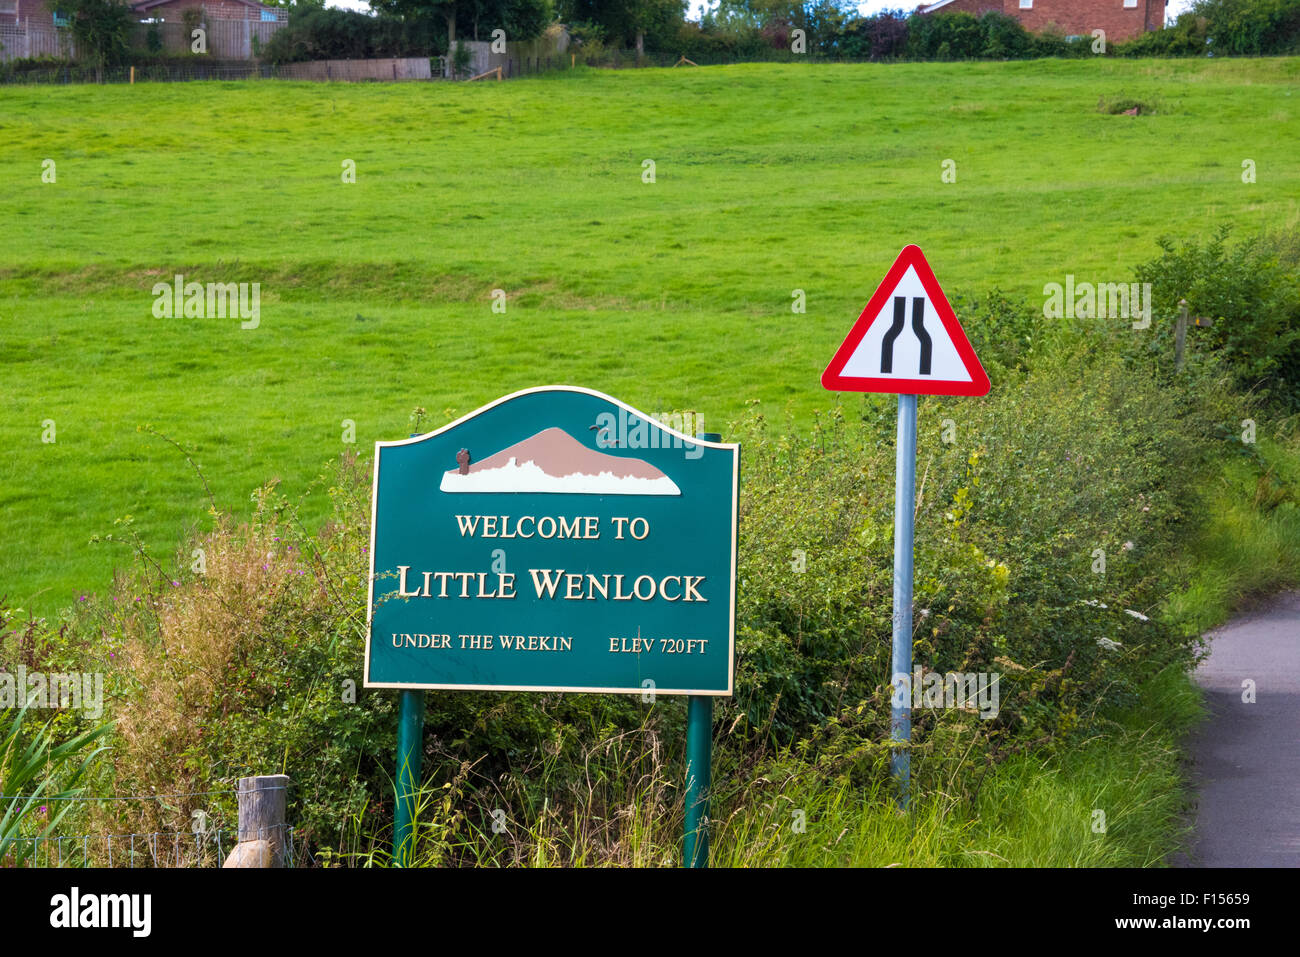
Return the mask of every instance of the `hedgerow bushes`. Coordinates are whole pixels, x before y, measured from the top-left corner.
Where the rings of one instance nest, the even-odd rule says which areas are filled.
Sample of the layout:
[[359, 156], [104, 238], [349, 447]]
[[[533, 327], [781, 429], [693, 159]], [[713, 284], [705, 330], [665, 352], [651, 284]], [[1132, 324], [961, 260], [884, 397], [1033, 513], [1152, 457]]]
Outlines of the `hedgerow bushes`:
[[1151, 283], [1155, 332], [1134, 354], [1155, 362], [1167, 377], [1173, 370], [1173, 324], [1184, 299], [1190, 316], [1210, 319], [1213, 325], [1188, 330], [1196, 350], [1213, 355], [1230, 373], [1232, 386], [1241, 392], [1256, 393], [1284, 413], [1300, 410], [1300, 252], [1296, 233], [1252, 237], [1235, 244], [1229, 243], [1229, 230], [1221, 229], [1208, 239], [1177, 243], [1168, 237], [1159, 241], [1161, 255], [1137, 269], [1138, 280]]
[[1300, 52], [1300, 0], [1202, 0], [1170, 25], [1094, 51], [1091, 35], [1070, 41], [1055, 33], [1034, 34], [1025, 30], [1015, 18], [995, 11], [978, 16], [967, 13], [908, 14], [900, 10], [886, 10], [867, 17], [836, 15], [807, 17], [806, 22], [779, 21], [764, 25], [710, 19], [684, 23], [674, 33], [661, 31], [647, 34], [648, 49], [703, 62], [789, 55], [791, 29], [804, 29], [807, 55], [854, 60], [997, 60], [1091, 56], [1103, 52], [1126, 56], [1286, 55]]
[[[915, 609], [915, 662], [925, 670], [1003, 674], [997, 718], [921, 710], [914, 715], [918, 786], [963, 787], [959, 746], [983, 759], [1072, 741], [1164, 667], [1190, 664], [1193, 638], [1160, 617], [1173, 557], [1196, 526], [1199, 481], [1240, 411], [1226, 389], [1196, 391], [1136, 362], [1124, 343], [1135, 334], [1126, 322], [1044, 330], [1036, 310], [995, 296], [963, 307], [968, 327], [1003, 343], [989, 354], [997, 385], [988, 398], [921, 402]], [[390, 816], [396, 696], [358, 687], [365, 630], [369, 473], [367, 463], [348, 457], [326, 471], [313, 494], [329, 494], [334, 514], [319, 530], [305, 530], [273, 487], [258, 491], [247, 523], [226, 517], [164, 562], [144, 554], [126, 524], [118, 535], [142, 560], [103, 600], [87, 603], [57, 645], [66, 658], [79, 652], [110, 672], [114, 752], [102, 786], [121, 794], [227, 791], [241, 774], [283, 772], [292, 778], [291, 808], [302, 844], [336, 853], [372, 851]], [[719, 757], [736, 781], [761, 776], [772, 753], [859, 784], [879, 783], [888, 751], [894, 407], [890, 399], [852, 397], [821, 415], [810, 433], [768, 419], [759, 407], [728, 431], [743, 442], [736, 697], [718, 705]], [[425, 780], [449, 787], [437, 845], [448, 860], [474, 860], [493, 809], [611, 821], [645, 797], [616, 782], [629, 773], [671, 804], [683, 721], [681, 702], [610, 696], [432, 693], [427, 700]], [[230, 796], [197, 797], [116, 809], [115, 827], [142, 832], [186, 830], [193, 810], [233, 816]]]
[[446, 27], [431, 17], [373, 16], [358, 12], [340, 9], [308, 6], [293, 10], [287, 25], [274, 33], [261, 49], [261, 56], [273, 63], [313, 60], [414, 56], [428, 56], [446, 47]]
[[[1158, 674], [1192, 663], [1197, 632], [1164, 612], [1166, 599], [1185, 587], [1187, 545], [1205, 529], [1205, 481], [1240, 442], [1238, 423], [1251, 408], [1232, 388], [1264, 375], [1273, 404], [1295, 398], [1289, 366], [1272, 350], [1297, 328], [1294, 241], [1285, 237], [1228, 248], [1220, 235], [1206, 243], [1162, 244], [1162, 256], [1138, 270], [1154, 286], [1153, 328], [1139, 331], [1127, 320], [1046, 321], [1040, 308], [995, 294], [957, 303], [996, 384], [988, 398], [921, 401], [917, 494], [914, 661], [924, 671], [1001, 674], [998, 714], [920, 709], [913, 714], [916, 787], [958, 796], [978, 787], [980, 768], [1009, 754], [1068, 746], [1094, 731]], [[101, 793], [193, 795], [164, 802], [123, 802], [102, 813], [118, 833], [187, 830], [197, 809], [233, 820], [229, 790], [242, 774], [287, 773], [300, 846], [334, 854], [373, 855], [391, 818], [395, 695], [359, 687], [365, 626], [370, 470], [366, 462], [347, 456], [327, 469], [311, 493], [331, 500], [331, 518], [308, 530], [273, 486], [256, 491], [247, 522], [226, 515], [167, 559], [145, 553], [126, 519], [108, 542], [127, 545], [139, 559], [105, 597], [83, 603], [60, 628], [7, 615], [0, 633], [0, 667], [40, 659], [47, 669], [106, 671], [113, 751], [97, 785]], [[757, 403], [726, 431], [743, 443], [736, 695], [717, 706], [718, 761], [737, 797], [750, 785], [808, 775], [866, 789], [881, 784], [888, 756], [895, 406], [888, 397], [830, 399], [810, 431], [769, 417]], [[438, 861], [523, 860], [550, 834], [581, 828], [597, 859], [626, 861], [628, 828], [662, 826], [679, 804], [682, 703], [629, 696], [430, 693], [426, 721], [425, 778], [440, 795], [428, 831]], [[1167, 353], [1173, 296], [1223, 317], [1176, 376]], [[505, 845], [491, 835], [491, 814], [502, 807], [521, 825]], [[1267, 505], [1300, 497], [1272, 468]]]

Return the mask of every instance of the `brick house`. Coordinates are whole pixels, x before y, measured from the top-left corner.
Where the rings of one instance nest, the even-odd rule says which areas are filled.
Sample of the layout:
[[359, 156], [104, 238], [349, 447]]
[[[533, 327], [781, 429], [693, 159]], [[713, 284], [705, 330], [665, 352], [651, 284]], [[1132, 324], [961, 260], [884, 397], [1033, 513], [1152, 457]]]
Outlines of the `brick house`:
[[[287, 9], [265, 6], [252, 0], [139, 0], [131, 5], [141, 20], [155, 19], [180, 22], [183, 9], [191, 7], [201, 7], [206, 11], [208, 19], [237, 20], [250, 20], [264, 22], [283, 21], [287, 19]], [[0, 24], [50, 27], [67, 25], [67, 18], [57, 12], [58, 0], [0, 0]]]
[[282, 8], [265, 6], [252, 0], [137, 0], [131, 6], [142, 20], [153, 18], [167, 22], [180, 21], [184, 10], [188, 8], [201, 7], [205, 12], [207, 20], [249, 20], [263, 22], [287, 21], [288, 10]]
[[[202, 8], [206, 37], [206, 52], [219, 59], [249, 59], [255, 56], [259, 47], [287, 23], [288, 10], [267, 6], [252, 0], [136, 0], [131, 5], [137, 24], [132, 33], [131, 43], [139, 50], [147, 45], [149, 33], [157, 34], [166, 52], [180, 53], [191, 52], [191, 33], [184, 28], [183, 14], [187, 9]], [[59, 13], [59, 0], [0, 0], [0, 61], [40, 56], [75, 57], [76, 47], [67, 16]]]
[[977, 16], [990, 11], [1003, 13], [1016, 18], [1028, 31], [1037, 33], [1049, 30], [1069, 36], [1088, 36], [1095, 29], [1104, 30], [1108, 43], [1131, 39], [1145, 31], [1157, 30], [1164, 27], [1166, 0], [940, 0], [917, 8], [921, 14], [965, 12]]
[[[13, 26], [29, 22], [34, 25], [53, 27], [56, 22], [55, 17], [47, 7], [44, 0], [0, 0], [0, 25]], [[60, 17], [57, 25], [66, 25], [66, 18]]]

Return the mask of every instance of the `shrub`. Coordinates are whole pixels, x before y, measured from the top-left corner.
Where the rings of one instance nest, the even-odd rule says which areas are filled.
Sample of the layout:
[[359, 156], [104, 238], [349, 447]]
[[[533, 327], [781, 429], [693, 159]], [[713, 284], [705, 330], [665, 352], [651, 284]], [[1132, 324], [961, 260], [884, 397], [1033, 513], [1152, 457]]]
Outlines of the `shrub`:
[[987, 43], [979, 19], [969, 13], [937, 14], [926, 15], [915, 14], [908, 20], [908, 37], [907, 56], [912, 59], [972, 59], [980, 57]]
[[1207, 37], [1208, 20], [1192, 13], [1184, 13], [1179, 16], [1174, 25], [1141, 34], [1128, 41], [1114, 45], [1114, 52], [1118, 55], [1132, 57], [1169, 57], [1204, 56], [1208, 52]]
[[901, 11], [886, 10], [867, 18], [860, 18], [850, 22], [844, 29], [839, 47], [841, 55], [851, 59], [869, 59], [873, 61], [899, 59], [907, 53], [909, 17]]
[[1212, 51], [1217, 55], [1280, 55], [1300, 52], [1300, 0], [1197, 0], [1192, 9], [1192, 14], [1205, 19], [1207, 32]]
[[979, 20], [979, 25], [985, 39], [979, 56], [992, 59], [1020, 59], [1034, 54], [1032, 37], [1013, 16], [991, 11], [982, 15]]
[[1179, 299], [1186, 299], [1190, 315], [1213, 319], [1213, 326], [1188, 331], [1189, 351], [1208, 351], [1220, 357], [1230, 370], [1237, 389], [1260, 393], [1286, 411], [1300, 410], [1300, 284], [1295, 267], [1300, 238], [1294, 232], [1268, 237], [1256, 237], [1228, 246], [1229, 229], [1222, 228], [1206, 241], [1188, 240], [1179, 245], [1167, 236], [1158, 242], [1162, 254], [1138, 268], [1138, 280], [1151, 283], [1153, 295], [1153, 329], [1141, 354], [1156, 357], [1167, 374], [1172, 368], [1173, 335], [1170, 331], [1179, 311]]
[[380, 57], [427, 56], [440, 52], [446, 41], [439, 39], [441, 26], [429, 18], [400, 18], [389, 16], [372, 16], [348, 10], [307, 6], [291, 10], [288, 24], [274, 33], [263, 48], [262, 55], [273, 63], [328, 59], [360, 59]]
[[759, 30], [748, 26], [712, 25], [688, 21], [678, 27], [674, 42], [666, 52], [675, 56], [682, 55], [698, 63], [710, 63], [727, 62], [751, 58], [770, 58], [772, 49]]

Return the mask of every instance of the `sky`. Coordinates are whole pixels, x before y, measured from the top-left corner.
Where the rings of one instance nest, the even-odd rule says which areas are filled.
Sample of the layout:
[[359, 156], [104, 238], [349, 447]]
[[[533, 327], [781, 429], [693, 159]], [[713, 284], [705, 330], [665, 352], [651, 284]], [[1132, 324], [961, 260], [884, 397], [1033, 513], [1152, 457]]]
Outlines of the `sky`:
[[[873, 2], [859, 3], [858, 8], [861, 13], [868, 14], [885, 9], [913, 9], [921, 0], [876, 0]], [[368, 11], [369, 7], [365, 0], [328, 0], [326, 6], [357, 10]], [[1166, 16], [1168, 20], [1190, 8], [1192, 0], [1169, 0]], [[697, 2], [691, 2], [689, 16], [697, 20], [705, 4]]]

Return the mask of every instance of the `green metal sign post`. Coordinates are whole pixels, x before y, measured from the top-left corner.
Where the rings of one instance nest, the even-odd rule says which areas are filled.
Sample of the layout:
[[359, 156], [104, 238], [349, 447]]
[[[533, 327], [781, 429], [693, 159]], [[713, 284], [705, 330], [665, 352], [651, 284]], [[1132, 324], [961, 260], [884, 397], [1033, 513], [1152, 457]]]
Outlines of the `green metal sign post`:
[[393, 856], [394, 867], [408, 867], [414, 847], [413, 834], [416, 794], [422, 766], [422, 744], [425, 702], [425, 691], [401, 691], [400, 696], [396, 764], [395, 806]]
[[687, 758], [685, 800], [685, 820], [683, 850], [683, 866], [689, 868], [707, 868], [709, 861], [709, 791], [711, 787], [711, 759], [713, 703], [711, 698], [703, 696], [690, 696], [687, 705]]
[[[690, 868], [707, 868], [709, 861], [709, 793], [711, 786], [713, 701], [711, 697], [697, 695], [688, 697], [684, 842], [683, 847], [683, 866]], [[700, 438], [718, 443], [723, 439], [719, 433], [705, 433]]]
[[429, 434], [376, 445], [365, 687], [400, 689], [393, 863], [408, 867], [415, 851], [415, 801], [419, 785], [425, 690], [491, 690], [688, 695], [686, 864], [707, 864], [712, 697], [732, 694], [739, 447], [713, 435], [693, 436], [597, 392], [565, 385], [516, 392]]

